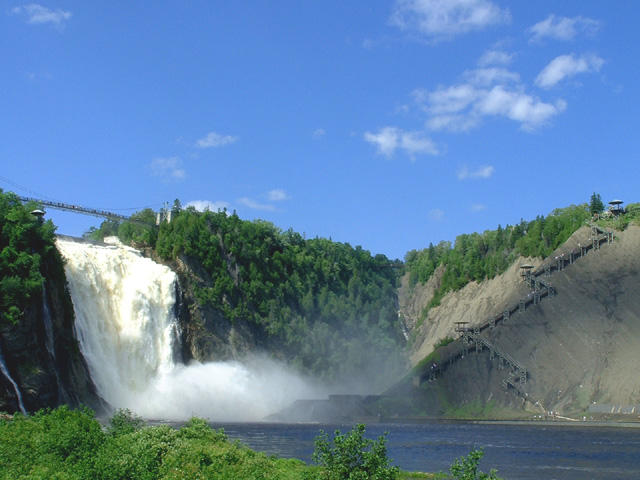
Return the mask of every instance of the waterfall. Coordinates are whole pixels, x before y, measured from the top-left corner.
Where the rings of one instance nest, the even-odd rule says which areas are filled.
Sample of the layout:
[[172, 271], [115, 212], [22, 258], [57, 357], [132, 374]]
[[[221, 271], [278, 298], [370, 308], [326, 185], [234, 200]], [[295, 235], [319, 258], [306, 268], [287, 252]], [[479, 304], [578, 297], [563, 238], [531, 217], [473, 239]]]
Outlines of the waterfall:
[[19, 406], [21, 412], [25, 415], [27, 415], [27, 412], [24, 406], [22, 396], [18, 386], [11, 376], [8, 370], [2, 351], [2, 350], [0, 345], [0, 370], [6, 379], [10, 382], [13, 387]]
[[51, 358], [53, 366], [53, 369], [56, 379], [58, 391], [58, 402], [67, 403], [69, 399], [61, 380], [56, 359], [53, 326], [51, 313], [47, 299], [46, 283], [43, 282], [42, 288], [43, 290], [43, 319], [45, 330], [45, 336], [46, 334], [45, 342], [46, 348]]
[[51, 313], [49, 307], [47, 300], [46, 289], [46, 285], [43, 283], [42, 287], [43, 291], [43, 319], [45, 328], [45, 332], [46, 336], [45, 342], [47, 350], [54, 361], [56, 356], [55, 354], [54, 339], [52, 321]]
[[59, 237], [56, 244], [66, 260], [65, 269], [76, 317], [75, 328], [80, 347], [100, 396], [115, 408], [128, 408], [145, 418], [184, 419], [197, 415], [216, 420], [259, 420], [283, 408], [301, 396], [315, 395], [309, 384], [281, 365], [263, 358], [253, 362], [218, 362], [182, 364], [174, 352], [179, 350], [178, 322], [175, 317], [176, 275], [168, 268], [142, 256], [137, 250], [121, 245], [96, 245], [71, 241]]
[[170, 269], [143, 257], [133, 249], [121, 246], [104, 246], [65, 241], [59, 239], [57, 243], [67, 261], [65, 268], [76, 317], [75, 328], [81, 351], [89, 367], [92, 378], [101, 397], [114, 406], [129, 406], [131, 397], [144, 392], [150, 381], [164, 371], [169, 371], [174, 364], [173, 351], [174, 334], [177, 323], [173, 315], [176, 276]]

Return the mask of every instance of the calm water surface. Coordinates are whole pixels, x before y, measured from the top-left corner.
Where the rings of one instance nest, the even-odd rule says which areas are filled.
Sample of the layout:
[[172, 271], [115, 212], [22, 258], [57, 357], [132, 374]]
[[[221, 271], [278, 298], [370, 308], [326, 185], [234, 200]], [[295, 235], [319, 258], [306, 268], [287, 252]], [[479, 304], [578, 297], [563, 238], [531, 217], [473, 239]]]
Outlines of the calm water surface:
[[[423, 424], [380, 424], [367, 426], [366, 437], [374, 438], [388, 431], [388, 454], [395, 464], [405, 470], [431, 472], [448, 471], [453, 460], [468, 454], [473, 447], [483, 447], [486, 452], [479, 468], [485, 472], [496, 467], [499, 476], [508, 479], [608, 480], [613, 479], [640, 479], [640, 428], [605, 427], [544, 424], [535, 425], [483, 424], [460, 422], [435, 422]], [[247, 424], [216, 424], [212, 427], [223, 428], [231, 440], [238, 440], [256, 450], [286, 458], [298, 458], [309, 463], [314, 449], [313, 440], [321, 429], [332, 435], [335, 429], [347, 433], [353, 425], [251, 423]]]

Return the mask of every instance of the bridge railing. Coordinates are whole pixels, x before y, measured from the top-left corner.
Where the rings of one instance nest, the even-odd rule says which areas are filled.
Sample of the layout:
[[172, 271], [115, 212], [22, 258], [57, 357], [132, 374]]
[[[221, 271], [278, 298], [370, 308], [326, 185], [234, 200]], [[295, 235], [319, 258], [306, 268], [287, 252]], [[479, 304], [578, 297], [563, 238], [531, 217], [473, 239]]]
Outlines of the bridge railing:
[[69, 204], [47, 200], [38, 199], [29, 197], [18, 196], [19, 200], [25, 203], [32, 202], [55, 209], [88, 215], [102, 218], [106, 218], [110, 220], [123, 221], [127, 221], [143, 225], [148, 225], [148, 223], [135, 220], [128, 216], [116, 213], [90, 208]]

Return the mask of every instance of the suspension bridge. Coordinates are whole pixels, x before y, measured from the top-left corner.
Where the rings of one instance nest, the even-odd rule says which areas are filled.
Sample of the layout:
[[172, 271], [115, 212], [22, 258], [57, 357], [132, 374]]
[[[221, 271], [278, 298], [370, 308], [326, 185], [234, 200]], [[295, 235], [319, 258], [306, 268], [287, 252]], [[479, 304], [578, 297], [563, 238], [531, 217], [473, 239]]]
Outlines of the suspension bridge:
[[18, 196], [18, 199], [24, 203], [32, 202], [58, 210], [69, 211], [76, 213], [94, 216], [104, 218], [111, 220], [124, 221], [130, 221], [131, 217], [116, 213], [69, 204], [58, 202], [22, 196]]
[[[120, 222], [121, 221], [126, 221], [143, 225], [148, 225], [148, 222], [143, 222], [129, 216], [117, 213], [60, 202], [17, 195], [18, 199], [23, 203], [27, 203], [31, 202], [54, 209], [92, 216]], [[164, 219], [170, 220], [171, 212], [165, 203], [165, 207], [157, 213], [156, 226]]]

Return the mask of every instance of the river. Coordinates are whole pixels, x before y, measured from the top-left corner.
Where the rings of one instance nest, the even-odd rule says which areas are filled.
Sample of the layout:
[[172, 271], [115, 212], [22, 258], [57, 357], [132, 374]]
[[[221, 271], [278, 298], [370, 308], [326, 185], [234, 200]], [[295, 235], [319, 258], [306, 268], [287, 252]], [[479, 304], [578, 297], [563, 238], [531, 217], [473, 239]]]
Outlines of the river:
[[[75, 326], [81, 350], [100, 395], [117, 408], [128, 408], [146, 418], [185, 419], [191, 414], [213, 419], [260, 419], [289, 405], [292, 398], [324, 398], [313, 393], [313, 388], [284, 366], [260, 358], [248, 365], [236, 362], [180, 363], [177, 353], [180, 349], [177, 319], [175, 315], [176, 277], [168, 268], [154, 263], [136, 251], [118, 244], [102, 245], [81, 244], [60, 238], [57, 243], [66, 260], [65, 268], [76, 315]], [[500, 476], [509, 479], [613, 479], [640, 478], [640, 429], [587, 425], [478, 423], [462, 422], [432, 422], [421, 424], [389, 424], [368, 426], [368, 436], [376, 437], [389, 430], [388, 455], [403, 470], [432, 472], [447, 471], [453, 459], [469, 454], [474, 446], [486, 449], [481, 470], [497, 469]], [[239, 440], [258, 451], [309, 462], [314, 448], [313, 440], [321, 428], [331, 434], [337, 427], [346, 433], [352, 425], [242, 423], [219, 423], [212, 426], [224, 428], [230, 438]]]
[[[466, 455], [475, 447], [483, 447], [485, 454], [479, 469], [486, 473], [492, 468], [497, 468], [499, 477], [511, 480], [522, 479], [592, 480], [633, 479], [640, 478], [640, 428], [608, 427], [601, 424], [569, 425], [546, 423], [535, 424], [525, 423], [521, 424], [454, 422], [435, 421], [421, 424], [384, 424], [368, 425], [365, 436], [374, 439], [388, 430], [388, 457], [403, 470], [429, 472], [448, 471], [453, 460]], [[213, 423], [214, 428], [223, 428], [231, 440], [238, 440], [256, 450], [286, 458], [298, 458], [310, 463], [314, 447], [313, 440], [321, 429], [332, 435], [335, 429], [347, 433], [353, 425], [245, 423]]]

